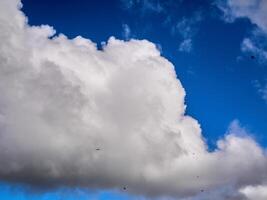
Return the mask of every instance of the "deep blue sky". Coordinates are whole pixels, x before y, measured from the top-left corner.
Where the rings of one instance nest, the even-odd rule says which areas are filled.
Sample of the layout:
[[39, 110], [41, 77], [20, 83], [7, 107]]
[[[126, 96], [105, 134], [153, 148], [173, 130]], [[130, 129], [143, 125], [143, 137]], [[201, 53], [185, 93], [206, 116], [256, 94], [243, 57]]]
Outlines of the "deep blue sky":
[[[250, 59], [250, 55], [241, 52], [240, 45], [244, 37], [248, 36], [252, 26], [248, 20], [244, 19], [237, 20], [233, 23], [226, 23], [221, 18], [222, 13], [209, 0], [190, 0], [182, 2], [176, 1], [164, 1], [164, 10], [156, 10], [139, 6], [128, 8], [119, 0], [45, 0], [23, 0], [23, 10], [28, 17], [31, 25], [47, 24], [53, 26], [59, 33], [63, 33], [71, 38], [80, 35], [93, 41], [100, 45], [101, 41], [106, 41], [111, 36], [121, 39], [126, 39], [123, 32], [123, 27], [126, 23], [131, 31], [130, 38], [146, 39], [161, 46], [163, 56], [170, 60], [175, 66], [176, 72], [186, 91], [187, 113], [197, 119], [202, 127], [204, 136], [212, 150], [217, 139], [223, 137], [231, 120], [237, 119], [248, 129], [262, 146], [267, 147], [267, 136], [265, 132], [267, 128], [267, 102], [261, 98], [253, 81], [257, 80], [264, 83], [267, 73], [266, 64]], [[192, 35], [193, 47], [191, 52], [179, 52], [179, 46], [183, 38], [179, 31], [174, 30], [176, 26], [183, 18], [190, 19], [198, 12], [202, 19], [191, 26], [194, 30]], [[10, 200], [24, 199], [20, 193], [11, 192], [6, 185], [1, 185], [0, 194]], [[98, 195], [98, 199], [111, 199], [111, 195], [105, 193]], [[46, 196], [41, 199], [59, 199], [54, 192], [51, 196]], [[125, 195], [113, 199], [129, 199]], [[79, 198], [84, 199], [88, 198], [80, 194]], [[66, 199], [76, 199], [70, 195]]]

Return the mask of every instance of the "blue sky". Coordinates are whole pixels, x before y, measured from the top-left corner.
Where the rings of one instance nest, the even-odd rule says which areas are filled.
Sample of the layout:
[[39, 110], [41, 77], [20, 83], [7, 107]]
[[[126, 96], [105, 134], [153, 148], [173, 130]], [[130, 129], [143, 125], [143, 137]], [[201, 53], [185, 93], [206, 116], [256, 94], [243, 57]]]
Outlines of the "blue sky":
[[[145, 39], [155, 44], [163, 57], [167, 58], [175, 67], [176, 74], [186, 91], [185, 102], [186, 106], [186, 114], [191, 116], [197, 120], [201, 126], [203, 135], [210, 151], [216, 149], [216, 142], [224, 137], [231, 123], [236, 119], [248, 131], [250, 136], [256, 140], [264, 150], [267, 146], [267, 137], [266, 133], [267, 127], [266, 119], [267, 103], [267, 57], [262, 56], [267, 47], [263, 45], [257, 51], [241, 49], [245, 37], [257, 41], [257, 35], [252, 31], [259, 30], [265, 34], [265, 26], [253, 20], [250, 15], [246, 16], [241, 14], [234, 15], [233, 20], [228, 20], [225, 13], [218, 5], [217, 1], [203, 0], [196, 1], [190, 0], [172, 1], [136, 0], [99, 0], [95, 1], [77, 0], [22, 0], [23, 6], [22, 10], [28, 18], [29, 25], [51, 25], [58, 33], [63, 33], [69, 38], [74, 38], [79, 35], [85, 38], [89, 38], [101, 49], [103, 44], [112, 36], [118, 39], [128, 41], [132, 38], [140, 40]], [[48, 200], [97, 199], [101, 200], [120, 199], [136, 199], [136, 195], [104, 190], [97, 191], [85, 191], [81, 189], [63, 189], [46, 192], [29, 192], [25, 187], [11, 184], [4, 180], [0, 186], [0, 200], [15, 200], [34, 199]], [[263, 36], [263, 42], [267, 38]], [[250, 58], [255, 55], [255, 59]]]

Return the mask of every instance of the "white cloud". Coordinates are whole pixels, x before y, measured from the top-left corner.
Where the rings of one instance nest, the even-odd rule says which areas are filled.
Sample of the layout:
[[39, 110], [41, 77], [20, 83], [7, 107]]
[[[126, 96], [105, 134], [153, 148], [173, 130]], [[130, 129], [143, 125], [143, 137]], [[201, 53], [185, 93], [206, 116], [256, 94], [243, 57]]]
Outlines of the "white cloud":
[[241, 193], [245, 196], [247, 200], [266, 200], [267, 198], [267, 185], [259, 185], [255, 186], [247, 186], [241, 189], [240, 190]]
[[226, 0], [224, 1], [218, 1], [217, 5], [224, 13], [224, 19], [228, 22], [233, 22], [237, 19], [241, 18], [245, 18], [249, 19], [252, 24], [256, 25], [256, 28], [254, 28], [250, 36], [244, 39], [241, 45], [242, 51], [255, 54], [260, 57], [260, 61], [267, 61], [267, 19], [266, 21], [267, 15], [267, 0]]
[[87, 39], [80, 37], [70, 40], [65, 35], [53, 36], [55, 32], [51, 26], [29, 26], [25, 17], [18, 9], [19, 1], [13, 0], [1, 0], [0, 5], [0, 159], [0, 180], [27, 183], [33, 186], [80, 186], [99, 189], [108, 188], [121, 188], [127, 185], [127, 191], [151, 196], [164, 195], [179, 197], [187, 197], [211, 192], [230, 185], [235, 190], [248, 185], [259, 184], [266, 179], [266, 157], [263, 151], [254, 140], [247, 136], [239, 136], [240, 128], [230, 129], [225, 138], [218, 141], [218, 148], [213, 152], [209, 152], [202, 136], [200, 126], [196, 120], [185, 114], [185, 91], [175, 74], [174, 67], [169, 61], [162, 57], [154, 44], [145, 40], [132, 40], [125, 42], [111, 37], [100, 52], [95, 44]]
[[221, 1], [222, 0], [218, 1], [218, 6], [223, 10], [225, 15], [225, 19], [229, 21], [232, 21], [238, 18], [247, 18], [254, 24], [255, 24], [260, 28], [266, 32], [267, 32], [267, 20], [266, 22], [267, 15], [267, 11], [266, 13], [267, 7], [267, 1], [265, 0], [227, 0]]

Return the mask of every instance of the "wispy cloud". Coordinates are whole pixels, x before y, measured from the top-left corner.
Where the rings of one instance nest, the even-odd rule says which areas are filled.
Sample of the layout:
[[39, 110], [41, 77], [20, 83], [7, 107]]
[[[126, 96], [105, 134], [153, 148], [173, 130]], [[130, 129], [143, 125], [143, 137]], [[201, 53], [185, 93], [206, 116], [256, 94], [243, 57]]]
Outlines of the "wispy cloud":
[[263, 83], [258, 80], [254, 80], [252, 83], [253, 85], [256, 89], [258, 93], [265, 102], [267, 103], [267, 83], [265, 82]]
[[267, 33], [266, 33], [259, 29], [254, 29], [251, 33], [249, 37], [244, 38], [244, 39], [241, 45], [241, 50], [246, 53], [252, 54], [253, 56], [257, 57], [257, 61], [258, 61], [261, 63], [266, 63], [267, 59]]
[[255, 54], [260, 57], [261, 61], [267, 61], [267, 11], [267, 0], [224, 0], [226, 1], [219, 0], [216, 5], [223, 11], [224, 15], [223, 19], [227, 22], [231, 23], [235, 21], [236, 19], [245, 18], [249, 19], [252, 24], [257, 27], [253, 27], [250, 36], [244, 39], [241, 46], [242, 51], [251, 53]]
[[[166, 18], [162, 23], [162, 25], [168, 26], [169, 30], [170, 30], [170, 34], [175, 35], [180, 35], [181, 39], [178, 50], [189, 53], [193, 48], [193, 39], [198, 30], [199, 23], [203, 20], [203, 16], [201, 10], [193, 11], [191, 16], [183, 17], [177, 20], [177, 16], [173, 16], [174, 10], [170, 10], [172, 6], [180, 7], [177, 5], [182, 5], [183, 0], [174, 1], [172, 0], [162, 1], [164, 0], [121, 0], [123, 7], [128, 10], [136, 12], [141, 13], [141, 16], [145, 16], [145, 14], [153, 13], [156, 14], [162, 14]], [[179, 12], [179, 10], [175, 10], [175, 12]]]
[[143, 14], [147, 12], [152, 12], [159, 13], [164, 11], [164, 6], [163, 8], [164, 2], [165, 1], [159, 0], [121, 0], [122, 3], [124, 8], [127, 9], [136, 9], [140, 10]]
[[174, 36], [174, 34], [179, 34], [182, 38], [182, 40], [179, 46], [179, 51], [189, 52], [192, 50], [193, 46], [193, 38], [195, 35], [197, 33], [199, 24], [202, 20], [203, 19], [202, 14], [201, 12], [197, 11], [192, 16], [188, 18], [184, 17], [173, 26], [172, 27], [171, 32]]
[[182, 41], [179, 46], [179, 51], [186, 52], [190, 52], [192, 49], [192, 39], [186, 39]]
[[122, 35], [125, 40], [129, 40], [131, 35], [131, 30], [128, 24], [123, 24], [122, 26], [123, 32], [122, 30]]

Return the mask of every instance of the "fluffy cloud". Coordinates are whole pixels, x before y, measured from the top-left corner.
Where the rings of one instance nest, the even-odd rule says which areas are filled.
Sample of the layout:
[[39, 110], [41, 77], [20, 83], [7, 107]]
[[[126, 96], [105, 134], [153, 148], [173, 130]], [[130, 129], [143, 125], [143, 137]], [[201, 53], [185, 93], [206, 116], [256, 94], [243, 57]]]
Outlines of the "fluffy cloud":
[[132, 40], [125, 42], [111, 37], [101, 51], [96, 49], [96, 44], [87, 39], [80, 37], [71, 40], [61, 34], [55, 36], [55, 30], [49, 26], [29, 26], [23, 13], [19, 10], [21, 5], [18, 0], [1, 0], [0, 5], [0, 158], [0, 179], [4, 181], [18, 182], [41, 187], [46, 186], [51, 187], [62, 186], [95, 188], [100, 189], [107, 188], [112, 189], [126, 187], [129, 192], [151, 196], [167, 196], [186, 197], [213, 191], [230, 185], [235, 191], [248, 185], [260, 184], [266, 177], [267, 167], [265, 153], [252, 138], [245, 136], [246, 131], [235, 121], [231, 126], [225, 138], [218, 141], [218, 148], [212, 152], [208, 151], [198, 122], [190, 116], [185, 115], [184, 89], [176, 76], [173, 65], [161, 56], [155, 45], [145, 40]]
[[240, 18], [246, 18], [250, 20], [252, 24], [256, 25], [256, 28], [252, 32], [250, 36], [244, 39], [242, 43], [241, 48], [244, 52], [251, 52], [257, 54], [260, 58], [262, 62], [267, 60], [267, 22], [266, 18], [267, 18], [267, 0], [219, 0], [217, 4], [220, 9], [224, 12], [224, 19], [228, 22], [232, 22]]
[[244, 196], [245, 196], [247, 200], [266, 200], [267, 198], [267, 185], [261, 185], [257, 186], [248, 186], [244, 188], [240, 189], [240, 193], [244, 194]]

